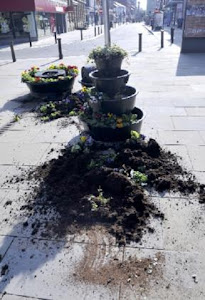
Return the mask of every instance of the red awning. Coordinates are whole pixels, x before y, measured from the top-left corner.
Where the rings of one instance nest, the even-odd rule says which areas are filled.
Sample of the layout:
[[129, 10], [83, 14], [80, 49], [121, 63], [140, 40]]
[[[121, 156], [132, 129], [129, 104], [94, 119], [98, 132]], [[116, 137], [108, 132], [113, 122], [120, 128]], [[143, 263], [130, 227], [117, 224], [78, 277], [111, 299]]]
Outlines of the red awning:
[[67, 4], [67, 0], [14, 0], [0, 0], [0, 12], [14, 12], [37, 11], [41, 12], [60, 13], [65, 13], [67, 10], [68, 5]]
[[34, 0], [4, 0], [6, 1], [2, 0], [4, 1], [0, 1], [0, 12], [19, 12], [30, 11], [34, 11], [35, 9]]

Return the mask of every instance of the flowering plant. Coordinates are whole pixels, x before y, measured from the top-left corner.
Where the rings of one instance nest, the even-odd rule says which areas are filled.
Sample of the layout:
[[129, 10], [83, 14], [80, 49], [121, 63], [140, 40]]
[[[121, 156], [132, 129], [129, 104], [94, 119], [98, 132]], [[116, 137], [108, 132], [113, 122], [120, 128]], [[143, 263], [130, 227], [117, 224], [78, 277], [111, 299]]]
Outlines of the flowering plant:
[[93, 49], [90, 53], [88, 58], [91, 60], [95, 60], [99, 58], [102, 59], [109, 60], [116, 57], [124, 59], [122, 58], [124, 58], [128, 55], [126, 51], [118, 46], [116, 45], [115, 45], [108, 47], [109, 46], [102, 47], [98, 47]]
[[112, 113], [102, 113], [96, 112], [92, 113], [90, 110], [86, 110], [80, 114], [81, 117], [83, 121], [84, 121], [89, 125], [97, 127], [108, 127], [113, 129], [126, 127], [137, 122], [137, 114], [130, 113], [128, 114], [123, 114], [119, 116], [116, 115]]
[[54, 65], [49, 66], [46, 70], [58, 69], [59, 70], [65, 70], [66, 74], [65, 76], [60, 76], [57, 78], [47, 78], [35, 77], [35, 74], [40, 70], [38, 67], [34, 66], [29, 69], [22, 72], [21, 76], [22, 82], [42, 83], [49, 82], [55, 82], [61, 80], [67, 80], [73, 78], [75, 78], [78, 74], [79, 73], [78, 68], [77, 66], [69, 66], [71, 65], [66, 66], [66, 65], [62, 63], [58, 65]]

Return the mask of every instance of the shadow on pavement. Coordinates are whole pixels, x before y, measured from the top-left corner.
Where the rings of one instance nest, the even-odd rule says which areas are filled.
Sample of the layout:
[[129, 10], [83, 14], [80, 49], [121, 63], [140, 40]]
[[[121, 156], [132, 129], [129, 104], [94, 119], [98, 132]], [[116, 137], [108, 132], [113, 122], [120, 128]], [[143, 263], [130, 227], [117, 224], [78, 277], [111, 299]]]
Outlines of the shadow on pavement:
[[[7, 111], [10, 111], [15, 113], [22, 112], [20, 113], [28, 112], [28, 110], [31, 109], [31, 106], [36, 106], [39, 101], [38, 101], [29, 93], [12, 99], [11, 99], [5, 103], [1, 108], [0, 106], [0, 113]], [[28, 108], [29, 106], [29, 109]]]
[[[74, 234], [69, 232], [68, 226], [64, 227], [63, 221], [66, 217], [63, 210], [59, 210], [50, 205], [48, 199], [46, 199], [46, 193], [44, 184], [39, 177], [33, 176], [36, 168], [32, 166], [25, 170], [21, 167], [16, 167], [18, 171], [18, 175], [5, 176], [3, 182], [0, 183], [1, 192], [8, 188], [10, 192], [4, 197], [0, 195], [1, 209], [0, 237], [4, 236], [0, 242], [0, 294], [8, 293], [12, 290], [14, 286], [17, 294], [21, 292], [23, 295], [32, 296], [37, 292], [40, 279], [35, 278], [42, 272], [42, 268], [47, 273], [47, 265], [51, 265], [49, 271], [54, 271], [53, 262], [60, 253], [64, 247], [68, 247], [68, 242], [72, 242], [74, 238]], [[79, 135], [70, 140], [68, 145], [73, 144], [79, 141]], [[43, 294], [47, 293], [47, 298], [49, 294], [49, 289], [42, 291]], [[28, 294], [28, 286], [32, 285], [32, 289]], [[51, 175], [48, 173], [44, 180]], [[37, 169], [41, 168], [40, 165]]]
[[188, 54], [181, 53], [179, 57], [176, 73], [176, 76], [204, 76], [205, 74], [205, 54], [187, 53]]
[[[175, 28], [174, 33], [174, 43], [172, 43], [178, 46], [181, 47], [182, 37], [182, 31], [181, 29]], [[164, 30], [166, 32], [170, 35], [170, 46], [172, 45], [171, 42], [171, 27], [165, 27]]]

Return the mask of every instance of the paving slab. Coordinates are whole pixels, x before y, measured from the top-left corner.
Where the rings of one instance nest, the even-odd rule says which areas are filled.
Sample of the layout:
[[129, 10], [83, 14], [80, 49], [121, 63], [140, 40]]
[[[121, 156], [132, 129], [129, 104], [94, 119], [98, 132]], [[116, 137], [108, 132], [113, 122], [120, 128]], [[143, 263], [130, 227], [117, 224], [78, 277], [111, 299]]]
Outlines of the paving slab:
[[28, 297], [24, 297], [12, 294], [6, 294], [3, 296], [3, 300], [48, 300], [46, 299], [38, 298]]
[[33, 142], [34, 138], [38, 135], [39, 132], [38, 131], [34, 132], [36, 131], [17, 130], [12, 130], [12, 127], [11, 130], [7, 130], [5, 133], [1, 134], [0, 139], [0, 143], [18, 143], [16, 144], [28, 143]]
[[48, 148], [48, 144], [35, 143], [31, 144], [27, 143], [21, 144], [11, 143], [7, 142], [9, 143], [1, 143], [0, 146], [0, 164], [13, 165], [37, 165], [41, 158], [45, 153]]
[[[154, 300], [162, 300], [166, 299], [170, 300], [177, 299], [177, 300], [188, 299], [192, 300], [195, 299], [203, 300], [205, 296], [205, 290], [203, 282], [204, 278], [204, 260], [203, 256], [197, 253], [193, 253], [169, 251], [165, 251], [142, 249], [126, 249], [124, 259], [130, 259], [137, 260], [138, 265], [142, 267], [137, 269], [135, 274], [130, 274], [131, 279], [128, 284], [121, 285], [121, 290], [120, 299], [139, 300], [145, 299]], [[146, 265], [144, 270], [142, 264]]]
[[[13, 243], [6, 256], [4, 262], [8, 264], [8, 272], [0, 283], [0, 291], [10, 293], [14, 291], [18, 295], [50, 299], [63, 299], [67, 300], [78, 299], [119, 299], [119, 286], [111, 287], [97, 284], [95, 285], [91, 282], [98, 279], [98, 271], [100, 266], [107, 265], [115, 259], [122, 260], [122, 251], [117, 247], [95, 246], [91, 246], [79, 243], [68, 244], [66, 245], [62, 242], [38, 241], [26, 239], [18, 239], [16, 238]], [[84, 279], [77, 271], [82, 262], [87, 271], [83, 273]], [[86, 273], [91, 272], [87, 278]], [[85, 251], [87, 251], [87, 256]]]
[[205, 171], [205, 146], [201, 146], [197, 147], [198, 146], [190, 145], [192, 146], [188, 147], [188, 151], [191, 161], [191, 162], [193, 166], [193, 170], [198, 171]]
[[[9, 189], [28, 190], [31, 188], [31, 184], [30, 180], [27, 176], [29, 175], [27, 174], [31, 172], [36, 168], [34, 167], [28, 166], [24, 166], [4, 165], [0, 165], [0, 170], [2, 170], [2, 173], [0, 177], [0, 188], [3, 189]], [[36, 184], [37, 184], [35, 180], [32, 180], [32, 187], [36, 186]]]
[[13, 241], [13, 238], [8, 236], [0, 236], [0, 261], [3, 261], [5, 255], [11, 245]]
[[198, 117], [172, 117], [172, 118], [174, 125], [174, 129], [177, 130], [187, 130], [191, 131], [196, 130], [205, 130], [205, 117], [201, 117], [202, 116]]
[[203, 253], [205, 238], [204, 232], [205, 228], [204, 215], [204, 206], [199, 203], [197, 198], [190, 199], [176, 198], [160, 198], [160, 210], [165, 214], [165, 219], [162, 224], [163, 244], [163, 249], [170, 251], [199, 252]]
[[167, 145], [165, 144], [184, 145], [203, 145], [205, 142], [197, 131], [190, 131], [164, 130], [158, 130], [158, 134], [159, 138], [158, 141], [162, 144]]
[[9, 191], [0, 189], [0, 203], [3, 202], [4, 198], [7, 196], [8, 192]]
[[201, 137], [202, 137], [202, 138], [205, 143], [205, 130], [203, 131], [201, 131], [199, 132]]
[[163, 148], [170, 151], [178, 156], [178, 160], [179, 164], [185, 168], [190, 171], [194, 169], [193, 168], [191, 160], [189, 156], [189, 153], [187, 148], [186, 145], [168, 145], [168, 144]]
[[[52, 222], [54, 225], [55, 220], [58, 218], [58, 214], [54, 212], [52, 208], [48, 207], [46, 209], [47, 213], [45, 216], [41, 203], [35, 203], [32, 206], [32, 201], [38, 201], [33, 195], [32, 191], [24, 190], [7, 190], [7, 195], [1, 203], [0, 218], [0, 235], [7, 235], [13, 237], [17, 236], [22, 237], [42, 238], [59, 239], [58, 235], [53, 233], [49, 231], [49, 222]], [[68, 234], [62, 239], [66, 240], [70, 240], [74, 238], [74, 236]], [[26, 209], [30, 203], [30, 210]]]
[[195, 107], [191, 108], [189, 107], [184, 109], [186, 110], [188, 116], [205, 116], [205, 107]]
[[205, 172], [200, 172], [194, 171], [193, 173], [196, 177], [197, 181], [202, 184], [205, 184]]

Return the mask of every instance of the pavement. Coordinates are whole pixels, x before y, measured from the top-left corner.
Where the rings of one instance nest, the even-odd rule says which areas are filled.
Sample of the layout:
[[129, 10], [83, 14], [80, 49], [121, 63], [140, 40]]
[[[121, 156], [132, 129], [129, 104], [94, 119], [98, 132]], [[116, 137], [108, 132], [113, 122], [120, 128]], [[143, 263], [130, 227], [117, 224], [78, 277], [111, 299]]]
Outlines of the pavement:
[[[5, 275], [0, 276], [0, 299], [7, 300], [44, 299], [63, 300], [117, 299], [182, 300], [205, 300], [205, 260], [204, 256], [205, 238], [205, 207], [197, 201], [194, 196], [182, 197], [178, 194], [152, 195], [152, 200], [166, 216], [162, 223], [158, 220], [151, 220], [151, 226], [155, 228], [155, 233], [145, 233], [140, 243], [132, 243], [123, 247], [118, 247], [113, 237], [106, 234], [101, 229], [87, 230], [79, 234], [67, 236], [63, 239], [43, 239], [39, 234], [33, 235], [31, 226], [24, 228], [23, 224], [26, 220], [20, 209], [25, 203], [25, 198], [30, 192], [28, 184], [21, 182], [7, 184], [7, 180], [14, 175], [18, 175], [25, 170], [33, 168], [58, 155], [58, 151], [79, 134], [81, 127], [58, 120], [43, 124], [38, 121], [31, 110], [39, 104], [29, 96], [27, 87], [20, 82], [20, 72], [32, 65], [48, 66], [55, 58], [52, 45], [46, 45], [33, 49], [19, 48], [17, 63], [12, 63], [5, 48], [0, 50], [0, 82], [1, 86], [0, 101], [0, 250], [1, 259], [0, 269], [8, 265]], [[124, 61], [123, 68], [131, 71], [129, 85], [136, 87], [139, 91], [135, 104], [146, 112], [142, 130], [145, 135], [155, 138], [161, 145], [182, 157], [181, 163], [193, 173], [201, 183], [205, 183], [205, 99], [204, 94], [205, 76], [205, 54], [181, 54], [178, 41], [171, 46], [169, 32], [165, 31], [165, 46], [161, 50], [159, 33], [151, 34], [142, 24], [127, 24], [112, 30], [112, 40], [129, 51], [129, 59]], [[157, 272], [149, 272], [143, 269], [143, 274], [135, 275], [143, 278], [136, 284], [132, 284], [132, 280], [128, 280], [127, 284], [111, 285], [102, 285], [91, 282], [86, 283], [78, 280], [74, 275], [76, 268], [89, 253], [93, 253], [84, 267], [94, 271], [96, 276], [103, 266], [107, 265], [114, 259], [124, 262], [133, 257], [142, 262], [150, 258], [153, 269], [157, 267]], [[103, 35], [83, 42], [74, 40], [70, 45], [63, 48], [64, 53], [73, 53], [64, 57], [63, 62], [77, 65], [80, 67], [86, 63], [88, 51], [95, 45], [103, 44]], [[138, 35], [141, 31], [143, 35], [143, 44], [142, 53], [138, 52]], [[81, 86], [76, 79], [74, 90], [78, 90]], [[22, 118], [17, 122], [13, 122], [16, 113]], [[30, 221], [37, 216], [33, 215]]]

